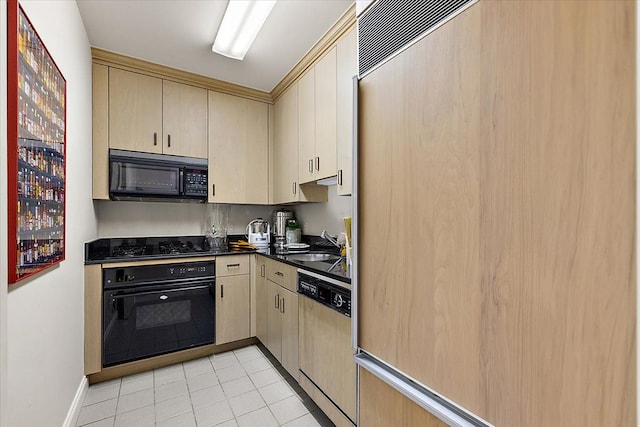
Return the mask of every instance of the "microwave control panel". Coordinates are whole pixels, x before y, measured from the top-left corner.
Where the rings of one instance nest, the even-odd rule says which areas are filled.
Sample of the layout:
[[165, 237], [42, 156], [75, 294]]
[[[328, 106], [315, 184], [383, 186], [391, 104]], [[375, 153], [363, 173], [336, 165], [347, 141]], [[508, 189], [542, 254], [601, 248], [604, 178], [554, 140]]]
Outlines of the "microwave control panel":
[[188, 196], [206, 196], [208, 188], [207, 185], [207, 170], [191, 169], [185, 169], [184, 174], [184, 194]]

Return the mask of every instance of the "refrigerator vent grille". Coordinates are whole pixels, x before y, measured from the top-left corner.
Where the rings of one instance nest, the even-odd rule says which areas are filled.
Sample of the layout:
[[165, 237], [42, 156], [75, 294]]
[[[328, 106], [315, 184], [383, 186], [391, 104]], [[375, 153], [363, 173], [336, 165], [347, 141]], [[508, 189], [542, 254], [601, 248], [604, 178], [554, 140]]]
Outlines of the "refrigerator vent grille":
[[384, 61], [436, 25], [461, 8], [475, 0], [378, 0], [362, 15], [358, 18], [359, 62], [359, 75], [362, 75]]

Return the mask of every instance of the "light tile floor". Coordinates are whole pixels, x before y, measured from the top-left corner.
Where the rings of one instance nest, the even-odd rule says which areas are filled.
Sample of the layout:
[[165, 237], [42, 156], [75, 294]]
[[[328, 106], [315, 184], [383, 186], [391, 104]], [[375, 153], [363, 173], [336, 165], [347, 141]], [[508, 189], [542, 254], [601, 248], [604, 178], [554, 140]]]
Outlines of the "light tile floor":
[[87, 393], [77, 421], [77, 426], [106, 427], [143, 427], [147, 426], [170, 427], [201, 427], [222, 426], [258, 427], [281, 426], [291, 427], [334, 426], [328, 419], [286, 371], [272, 358], [265, 355], [257, 345], [214, 355], [90, 386]]

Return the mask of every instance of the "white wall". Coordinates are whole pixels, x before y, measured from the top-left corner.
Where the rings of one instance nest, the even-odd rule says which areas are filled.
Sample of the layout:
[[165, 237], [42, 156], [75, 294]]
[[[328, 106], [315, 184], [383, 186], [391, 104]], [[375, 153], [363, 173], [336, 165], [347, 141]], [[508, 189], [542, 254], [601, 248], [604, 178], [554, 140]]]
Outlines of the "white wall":
[[[6, 348], [8, 365], [2, 376], [10, 392], [7, 397], [6, 425], [11, 427], [30, 426], [61, 426], [83, 378], [83, 242], [97, 237], [97, 224], [91, 197], [91, 59], [88, 39], [75, 1], [50, 1], [20, 0], [21, 4], [67, 81], [67, 174], [66, 259], [60, 265], [10, 288], [7, 297], [7, 335]], [[0, 252], [5, 254], [6, 240], [3, 236]], [[0, 191], [2, 201], [6, 204], [6, 192]], [[5, 288], [6, 277], [0, 285]], [[7, 169], [3, 163], [3, 177]], [[3, 142], [3, 154], [7, 145]]]
[[298, 205], [291, 208], [295, 213], [296, 217], [300, 223], [302, 228], [303, 234], [314, 235], [320, 235], [324, 228], [331, 235], [337, 235], [344, 230], [344, 217], [352, 216], [352, 200], [351, 196], [337, 196], [337, 187], [334, 185], [328, 187], [328, 203], [314, 203]]

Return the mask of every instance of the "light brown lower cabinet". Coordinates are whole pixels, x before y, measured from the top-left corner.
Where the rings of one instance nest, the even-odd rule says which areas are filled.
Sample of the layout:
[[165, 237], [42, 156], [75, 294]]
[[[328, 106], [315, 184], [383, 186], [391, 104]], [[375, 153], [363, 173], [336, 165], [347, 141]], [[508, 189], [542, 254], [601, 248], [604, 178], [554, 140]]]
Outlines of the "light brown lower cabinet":
[[276, 359], [281, 360], [282, 358], [282, 326], [281, 319], [282, 317], [279, 306], [282, 288], [278, 285], [270, 281], [267, 281], [267, 315], [266, 340], [265, 344], [268, 349]]
[[[297, 381], [299, 376], [298, 365], [298, 296], [295, 290], [297, 275], [296, 268], [283, 263], [258, 256], [257, 273], [264, 272], [265, 277], [258, 277], [256, 284], [257, 303], [256, 312], [256, 335], [272, 354]], [[264, 270], [259, 266], [265, 265]]]
[[250, 275], [237, 275], [231, 276], [216, 278], [216, 344], [222, 344], [250, 337]]
[[359, 373], [360, 392], [359, 405], [360, 417], [359, 426], [367, 427], [410, 426], [433, 427], [447, 427], [445, 423], [392, 388], [364, 369], [360, 368]]
[[270, 281], [267, 281], [267, 335], [266, 346], [269, 350], [280, 362], [285, 369], [297, 380], [299, 375], [298, 368], [298, 295]]
[[251, 337], [250, 307], [250, 289], [251, 285], [250, 274], [250, 255], [231, 255], [216, 258], [216, 312], [215, 316], [216, 326], [216, 344], [222, 344], [246, 338]]
[[254, 330], [254, 334], [262, 343], [266, 343], [267, 331], [267, 290], [266, 267], [265, 257], [256, 254], [254, 257], [253, 267], [251, 272], [252, 276], [251, 280], [254, 284], [252, 287], [252, 297], [255, 301], [252, 309], [252, 313], [256, 312], [252, 319], [252, 323], [255, 323]]

